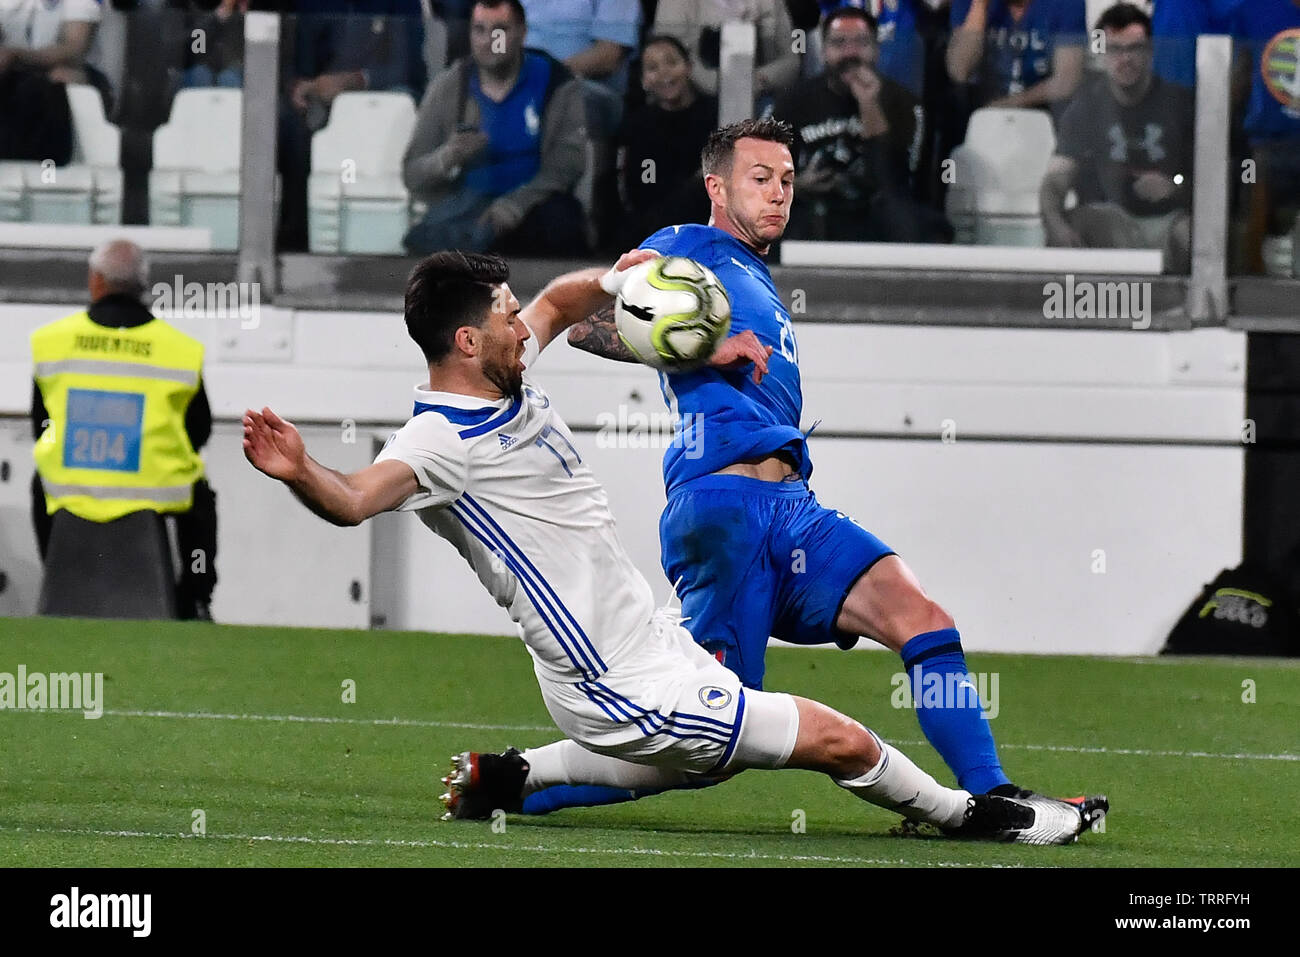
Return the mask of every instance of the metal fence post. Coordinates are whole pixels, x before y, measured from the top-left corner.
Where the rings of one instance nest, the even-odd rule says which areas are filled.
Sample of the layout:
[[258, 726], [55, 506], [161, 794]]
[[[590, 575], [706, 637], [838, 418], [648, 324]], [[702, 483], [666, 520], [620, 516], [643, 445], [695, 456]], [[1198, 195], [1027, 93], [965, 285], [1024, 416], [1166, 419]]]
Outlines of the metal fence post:
[[264, 298], [273, 295], [276, 289], [276, 205], [275, 200], [278, 108], [280, 17], [274, 13], [250, 12], [245, 15], [245, 40], [239, 219], [238, 281], [259, 282]]
[[1197, 72], [1191, 273], [1187, 297], [1186, 312], [1193, 324], [1222, 324], [1228, 310], [1227, 280], [1229, 177], [1230, 80], [1233, 43], [1229, 36], [1199, 36], [1196, 54]]

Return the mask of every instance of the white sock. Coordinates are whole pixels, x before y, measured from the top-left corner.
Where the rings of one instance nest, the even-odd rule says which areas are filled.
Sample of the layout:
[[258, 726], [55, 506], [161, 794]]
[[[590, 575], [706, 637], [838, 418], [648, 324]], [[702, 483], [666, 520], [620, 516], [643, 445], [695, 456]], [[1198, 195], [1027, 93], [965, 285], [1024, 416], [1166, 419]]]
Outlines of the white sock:
[[[917, 766], [899, 750], [884, 742], [874, 732], [870, 732], [880, 747], [881, 759], [875, 767], [856, 779], [835, 781], [838, 785], [870, 803], [896, 811], [907, 817], [944, 827], [959, 827], [963, 821], [970, 792], [943, 787], [930, 775]], [[899, 806], [909, 801], [908, 806]]]
[[695, 776], [682, 771], [668, 768], [636, 764], [617, 758], [588, 751], [572, 741], [565, 739], [542, 747], [524, 750], [523, 757], [531, 765], [524, 789], [524, 796], [554, 785], [601, 785], [627, 789], [679, 787], [689, 782]]

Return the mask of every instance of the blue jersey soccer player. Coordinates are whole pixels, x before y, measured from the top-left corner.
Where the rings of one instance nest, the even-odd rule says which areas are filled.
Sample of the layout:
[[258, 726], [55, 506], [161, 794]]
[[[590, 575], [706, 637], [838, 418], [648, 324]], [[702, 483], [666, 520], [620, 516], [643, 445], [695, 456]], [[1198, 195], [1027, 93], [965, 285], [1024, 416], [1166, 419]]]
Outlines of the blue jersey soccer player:
[[[705, 370], [661, 376], [664, 396], [683, 429], [702, 421], [704, 442], [674, 442], [663, 459], [668, 501], [660, 523], [663, 568], [676, 588], [693, 637], [751, 688], [761, 689], [769, 635], [802, 645], [832, 643], [848, 649], [865, 635], [900, 654], [917, 700], [926, 687], [962, 688], [956, 700], [916, 709], [923, 732], [967, 791], [1029, 797], [1004, 774], [989, 726], [969, 679], [960, 636], [949, 613], [928, 597], [907, 565], [884, 543], [842, 513], [821, 505], [807, 484], [813, 468], [801, 422], [802, 398], [795, 329], [763, 258], [785, 229], [793, 196], [794, 170], [790, 154], [791, 128], [781, 120], [746, 120], [714, 132], [702, 154], [705, 184], [712, 206], [711, 224], [670, 227], [653, 234], [641, 247], [696, 259], [716, 273], [731, 295], [733, 334]], [[562, 807], [607, 803], [643, 796], [626, 789], [562, 785], [528, 796], [524, 813], [542, 813]], [[574, 346], [615, 359], [631, 360], [607, 311], [576, 325], [568, 337]]]

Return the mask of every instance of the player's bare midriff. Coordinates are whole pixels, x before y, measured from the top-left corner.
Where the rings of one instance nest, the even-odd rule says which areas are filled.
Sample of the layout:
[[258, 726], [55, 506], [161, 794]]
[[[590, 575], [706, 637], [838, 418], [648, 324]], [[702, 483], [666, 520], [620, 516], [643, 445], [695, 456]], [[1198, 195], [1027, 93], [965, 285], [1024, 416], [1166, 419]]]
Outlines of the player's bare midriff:
[[784, 453], [779, 452], [753, 459], [743, 460], [718, 470], [713, 474], [733, 474], [773, 482], [784, 481], [798, 471], [791, 457]]

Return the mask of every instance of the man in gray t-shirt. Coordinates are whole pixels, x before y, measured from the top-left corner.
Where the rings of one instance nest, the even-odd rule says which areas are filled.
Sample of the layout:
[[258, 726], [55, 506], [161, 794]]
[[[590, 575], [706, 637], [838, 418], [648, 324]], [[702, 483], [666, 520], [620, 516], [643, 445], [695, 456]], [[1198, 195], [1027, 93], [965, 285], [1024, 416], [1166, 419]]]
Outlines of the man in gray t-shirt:
[[[1106, 76], [1084, 86], [1066, 110], [1059, 123], [1058, 144], [1041, 189], [1041, 209], [1049, 246], [1164, 249], [1167, 272], [1185, 272], [1189, 266], [1191, 188], [1194, 141], [1194, 99], [1190, 91], [1157, 78], [1152, 69], [1151, 22], [1143, 10], [1123, 2], [1108, 9], [1097, 22], [1105, 37]], [[1071, 188], [1078, 194], [1078, 206], [1067, 212], [1064, 201]]]

